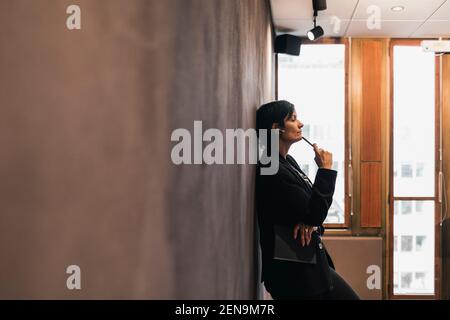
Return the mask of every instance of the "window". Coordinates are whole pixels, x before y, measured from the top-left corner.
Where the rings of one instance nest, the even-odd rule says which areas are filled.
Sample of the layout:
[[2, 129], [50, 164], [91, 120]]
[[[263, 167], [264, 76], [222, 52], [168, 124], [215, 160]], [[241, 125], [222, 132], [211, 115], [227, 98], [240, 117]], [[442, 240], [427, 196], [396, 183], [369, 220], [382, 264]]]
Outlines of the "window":
[[301, 170], [308, 176], [309, 174], [309, 164], [304, 164], [300, 165]]
[[416, 272], [415, 275], [415, 280], [413, 284], [413, 287], [417, 290], [421, 290], [426, 289], [426, 282], [425, 284], [426, 278], [426, 273], [424, 272]]
[[307, 137], [308, 137], [312, 136], [310, 134], [310, 124], [304, 124], [304, 127], [302, 129], [303, 135]]
[[333, 164], [332, 169], [336, 171], [339, 171], [339, 162], [337, 161], [333, 161]]
[[420, 213], [419, 214], [423, 212], [423, 202], [419, 201], [416, 201], [415, 208], [416, 213]]
[[[346, 44], [341, 43], [325, 44], [303, 44], [300, 57], [278, 54], [278, 99], [291, 101], [296, 107], [298, 117], [304, 125], [303, 134], [308, 140], [333, 153], [333, 169], [338, 171], [334, 198], [325, 223], [331, 224], [335, 227], [348, 227], [348, 210], [345, 205], [346, 175], [345, 155], [346, 151], [345, 123], [346, 101]], [[308, 176], [313, 182], [317, 171], [317, 166], [314, 160], [314, 152], [308, 144], [301, 142], [293, 145], [290, 150], [290, 154], [302, 165], [309, 165]], [[339, 171], [341, 163], [344, 170]]]
[[334, 131], [335, 127], [328, 126], [327, 128], [327, 132], [326, 139], [329, 140], [333, 139], [334, 133], [335, 135]]
[[412, 176], [413, 171], [412, 170], [412, 166], [409, 164], [403, 164], [401, 167], [401, 177], [407, 178], [411, 178]]
[[416, 177], [423, 177], [424, 175], [424, 168], [425, 164], [423, 163], [417, 163], [416, 166]]
[[[435, 279], [440, 276], [436, 275], [435, 250], [435, 232], [437, 200], [435, 186], [437, 181], [435, 173], [436, 165], [436, 124], [439, 124], [439, 116], [436, 112], [436, 60], [434, 54], [423, 52], [419, 40], [416, 45], [402, 44], [402, 40], [392, 40], [391, 45], [391, 70], [394, 79], [391, 83], [392, 103], [391, 107], [392, 123], [391, 131], [392, 137], [391, 177], [393, 182], [390, 186], [392, 217], [391, 232], [394, 243], [391, 255], [393, 259], [391, 274], [392, 288], [391, 295], [407, 295], [411, 296], [435, 295]], [[395, 285], [395, 273], [399, 276], [399, 284]], [[420, 122], [420, 130], [416, 129]]]
[[399, 135], [401, 140], [407, 140], [410, 134], [410, 130], [411, 131], [409, 127], [402, 127], [400, 128], [399, 129]]
[[414, 208], [417, 214], [402, 214], [394, 215], [393, 254], [394, 260], [393, 271], [398, 273], [407, 272], [413, 272], [413, 277], [416, 272], [422, 272], [426, 273], [425, 288], [418, 289], [415, 285], [411, 285], [407, 290], [401, 286], [394, 288], [394, 294], [421, 295], [431, 295], [434, 289], [434, 263], [435, 259], [434, 252], [434, 241], [427, 241], [434, 238], [434, 226], [435, 206], [434, 201], [426, 201], [422, 200], [414, 201], [393, 200], [402, 212], [404, 208]]
[[[435, 58], [433, 53], [424, 53], [420, 45], [416, 46], [393, 46], [393, 53], [393, 126], [392, 130], [393, 136], [393, 167], [400, 166], [400, 175], [394, 179], [393, 191], [395, 197], [435, 197], [435, 179], [434, 175], [435, 161], [435, 123], [436, 119], [435, 108]], [[413, 177], [413, 164], [419, 164], [419, 170], [415, 172], [423, 175], [420, 179], [406, 179]], [[409, 133], [402, 138], [402, 132]], [[416, 128], [420, 122], [420, 131]], [[420, 168], [427, 168], [427, 172], [423, 169]]]
[[412, 251], [413, 241], [413, 237], [411, 236], [401, 236], [401, 251], [406, 252], [410, 252]]
[[394, 278], [393, 282], [394, 284], [394, 288], [397, 289], [398, 287], [398, 274], [396, 271], [394, 274]]
[[323, 140], [324, 138], [324, 130], [325, 128], [319, 125], [314, 125], [314, 133], [313, 138], [316, 140]]
[[404, 215], [411, 214], [412, 212], [412, 202], [410, 201], [403, 201], [401, 204], [402, 210], [402, 214]]
[[401, 288], [403, 289], [407, 289], [411, 288], [412, 278], [412, 273], [410, 272], [406, 272], [401, 274]]
[[421, 252], [423, 249], [426, 238], [426, 236], [416, 236], [416, 250], [417, 252]]

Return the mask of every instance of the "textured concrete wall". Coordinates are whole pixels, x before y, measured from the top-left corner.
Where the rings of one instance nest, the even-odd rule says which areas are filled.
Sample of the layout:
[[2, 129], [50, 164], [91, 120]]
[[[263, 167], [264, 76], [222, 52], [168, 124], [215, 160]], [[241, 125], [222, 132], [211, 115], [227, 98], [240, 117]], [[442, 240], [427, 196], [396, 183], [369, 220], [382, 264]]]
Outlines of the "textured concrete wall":
[[[0, 4], [0, 244], [0, 298], [251, 298], [255, 295], [253, 187], [253, 168], [249, 166], [175, 166], [170, 162], [171, 130], [182, 127], [192, 129], [193, 120], [203, 120], [204, 127], [231, 128], [253, 126], [256, 106], [272, 97], [273, 61], [268, 1], [264, 0], [117, 0], [52, 1], [2, 0]], [[66, 28], [66, 7], [75, 3], [81, 6], [82, 30], [70, 31]], [[69, 291], [66, 287], [66, 267], [73, 264], [81, 266], [82, 290]]]

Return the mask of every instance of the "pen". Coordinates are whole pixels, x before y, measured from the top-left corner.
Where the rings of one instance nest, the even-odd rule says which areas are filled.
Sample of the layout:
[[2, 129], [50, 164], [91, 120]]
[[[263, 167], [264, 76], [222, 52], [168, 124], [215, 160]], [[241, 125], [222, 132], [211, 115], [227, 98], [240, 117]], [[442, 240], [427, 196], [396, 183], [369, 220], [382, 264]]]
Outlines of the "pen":
[[304, 137], [303, 136], [303, 140], [305, 140], [310, 146], [314, 148], [314, 145]]

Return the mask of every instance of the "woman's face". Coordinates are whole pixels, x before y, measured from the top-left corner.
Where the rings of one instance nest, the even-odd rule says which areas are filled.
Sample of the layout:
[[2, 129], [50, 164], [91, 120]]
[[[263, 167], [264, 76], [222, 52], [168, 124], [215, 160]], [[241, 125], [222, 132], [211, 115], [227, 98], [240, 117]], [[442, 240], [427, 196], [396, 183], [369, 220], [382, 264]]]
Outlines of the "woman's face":
[[284, 128], [280, 129], [285, 131], [280, 131], [280, 139], [288, 143], [294, 143], [299, 141], [303, 138], [302, 134], [302, 130], [301, 130], [304, 125], [304, 124], [300, 122], [297, 118], [297, 114], [295, 110], [291, 116], [291, 117], [285, 119], [284, 122]]

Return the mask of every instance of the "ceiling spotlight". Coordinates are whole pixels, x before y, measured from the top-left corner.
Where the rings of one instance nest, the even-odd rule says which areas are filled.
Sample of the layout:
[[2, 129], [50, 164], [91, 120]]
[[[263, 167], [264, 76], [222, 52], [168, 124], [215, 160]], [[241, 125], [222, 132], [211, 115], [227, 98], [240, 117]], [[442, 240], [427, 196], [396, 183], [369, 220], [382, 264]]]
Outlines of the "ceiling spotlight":
[[316, 26], [316, 27], [309, 31], [307, 34], [309, 40], [314, 41], [318, 39], [324, 35], [324, 31], [322, 27], [320, 26]]
[[390, 8], [392, 9], [391, 10], [395, 12], [400, 12], [404, 10], [406, 8], [402, 6], [394, 6]]
[[309, 40], [314, 41], [318, 39], [324, 35], [324, 31], [322, 27], [316, 25], [316, 20], [318, 13], [318, 11], [326, 10], [327, 8], [326, 0], [312, 0], [313, 9], [314, 11], [313, 20], [314, 24], [314, 28], [310, 30], [307, 34]]

